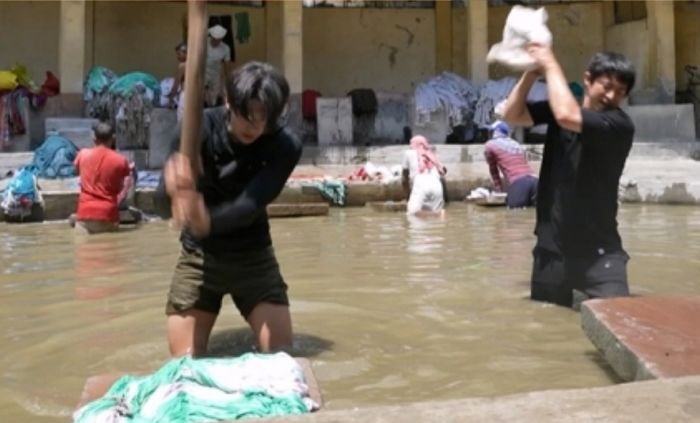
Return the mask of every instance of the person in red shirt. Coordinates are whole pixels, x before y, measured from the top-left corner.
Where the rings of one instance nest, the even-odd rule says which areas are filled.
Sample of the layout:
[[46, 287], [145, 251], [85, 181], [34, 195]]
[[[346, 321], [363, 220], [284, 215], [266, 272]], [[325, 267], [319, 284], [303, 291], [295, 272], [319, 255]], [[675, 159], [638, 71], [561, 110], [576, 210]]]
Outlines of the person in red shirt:
[[74, 164], [79, 175], [81, 188], [78, 203], [76, 229], [90, 234], [117, 230], [119, 225], [119, 204], [128, 191], [129, 186], [125, 186], [125, 180], [130, 176], [131, 167], [126, 158], [114, 151], [115, 140], [112, 126], [105, 122], [100, 122], [94, 126], [94, 135], [95, 147], [81, 150], [75, 160]]

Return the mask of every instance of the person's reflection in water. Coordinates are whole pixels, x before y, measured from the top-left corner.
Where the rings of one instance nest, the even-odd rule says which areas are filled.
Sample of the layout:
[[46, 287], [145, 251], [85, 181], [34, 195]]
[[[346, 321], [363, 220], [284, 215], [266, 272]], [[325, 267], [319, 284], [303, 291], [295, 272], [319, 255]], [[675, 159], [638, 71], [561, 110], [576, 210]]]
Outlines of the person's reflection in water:
[[76, 237], [76, 251], [75, 272], [76, 276], [74, 290], [76, 298], [82, 300], [97, 300], [112, 296], [120, 292], [123, 288], [115, 282], [115, 277], [126, 272], [124, 264], [116, 255], [115, 243], [112, 236], [105, 234], [98, 237]]

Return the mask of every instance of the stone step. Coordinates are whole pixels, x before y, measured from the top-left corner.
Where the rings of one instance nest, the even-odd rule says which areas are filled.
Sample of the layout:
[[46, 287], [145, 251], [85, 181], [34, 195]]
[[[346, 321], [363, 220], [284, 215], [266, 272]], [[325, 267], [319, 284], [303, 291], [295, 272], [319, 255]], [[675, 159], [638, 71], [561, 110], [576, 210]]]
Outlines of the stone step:
[[700, 375], [700, 297], [627, 297], [610, 299], [596, 299], [583, 302], [581, 310], [582, 328], [591, 341], [602, 353], [605, 358], [619, 376], [627, 381], [686, 376]]
[[97, 119], [89, 118], [46, 118], [45, 123], [45, 133], [47, 136], [51, 133], [55, 133], [68, 139], [74, 143], [78, 148], [89, 148], [94, 146], [92, 126], [97, 123]]
[[379, 212], [405, 212], [407, 207], [406, 201], [371, 201], [365, 205], [369, 207], [374, 211]]
[[267, 206], [267, 215], [272, 218], [283, 217], [319, 216], [324, 216], [329, 214], [329, 204], [325, 203], [274, 203]]

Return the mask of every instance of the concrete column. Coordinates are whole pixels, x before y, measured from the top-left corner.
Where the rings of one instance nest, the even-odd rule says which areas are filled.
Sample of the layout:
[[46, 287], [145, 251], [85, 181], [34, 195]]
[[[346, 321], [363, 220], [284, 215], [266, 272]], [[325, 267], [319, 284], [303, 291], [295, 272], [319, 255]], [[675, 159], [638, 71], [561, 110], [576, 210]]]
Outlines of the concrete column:
[[61, 90], [62, 94], [77, 94], [82, 93], [82, 87], [85, 75], [85, 27], [86, 5], [84, 0], [62, 0], [60, 10], [59, 49], [59, 76], [61, 83]]
[[282, 54], [283, 46], [283, 5], [281, 1], [273, 0], [265, 2], [265, 18], [266, 40], [266, 51], [267, 61], [274, 66], [282, 70], [283, 66]]
[[303, 22], [303, 12], [301, 0], [282, 1], [283, 44], [282, 42], [282, 67], [285, 75], [290, 85], [290, 89], [291, 93], [301, 93], [303, 84], [303, 40], [302, 36]]
[[658, 95], [658, 101], [662, 103], [674, 103], [676, 80], [675, 35], [674, 2], [667, 2], [647, 0], [646, 4], [649, 35], [649, 60], [647, 86], [656, 88]]
[[488, 52], [488, 7], [487, 0], [465, 0], [467, 8], [468, 44], [467, 57], [469, 74], [469, 78], [476, 83], [482, 83], [488, 81], [488, 66], [485, 59]]
[[436, 43], [436, 74], [445, 71], [452, 71], [452, 38], [453, 34], [452, 27], [452, 0], [437, 0], [435, 6]]

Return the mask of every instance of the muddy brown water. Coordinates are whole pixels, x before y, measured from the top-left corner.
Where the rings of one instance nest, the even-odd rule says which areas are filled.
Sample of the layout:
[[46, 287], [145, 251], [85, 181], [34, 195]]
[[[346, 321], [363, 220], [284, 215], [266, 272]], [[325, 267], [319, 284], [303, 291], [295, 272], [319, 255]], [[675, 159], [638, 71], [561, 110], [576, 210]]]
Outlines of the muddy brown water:
[[[330, 216], [272, 220], [273, 237], [283, 274], [290, 287], [297, 354], [310, 357], [328, 409], [506, 394], [536, 390], [601, 386], [618, 382], [582, 332], [577, 312], [527, 300], [534, 212], [451, 204], [445, 220], [407, 219], [402, 213], [381, 213], [366, 209], [332, 210]], [[78, 237], [63, 223], [14, 225], [0, 224], [0, 299], [0, 421], [7, 422], [68, 421], [86, 377], [110, 371], [152, 371], [167, 359], [164, 311], [165, 296], [178, 250], [177, 234], [165, 221], [114, 234]], [[696, 295], [700, 290], [700, 208], [625, 204], [620, 211], [620, 228], [631, 259], [628, 269], [633, 293]], [[227, 300], [210, 345], [213, 354], [238, 354], [251, 349], [252, 337], [231, 302]]]

